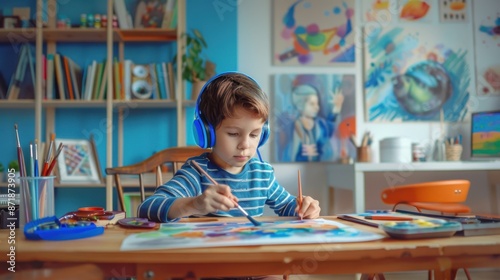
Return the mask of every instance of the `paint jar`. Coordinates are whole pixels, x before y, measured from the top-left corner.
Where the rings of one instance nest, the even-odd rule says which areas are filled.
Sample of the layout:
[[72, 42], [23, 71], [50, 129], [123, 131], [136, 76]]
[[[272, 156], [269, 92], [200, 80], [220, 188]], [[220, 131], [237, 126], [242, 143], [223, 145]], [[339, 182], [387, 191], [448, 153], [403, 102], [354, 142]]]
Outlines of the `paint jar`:
[[408, 163], [412, 161], [412, 153], [411, 142], [409, 139], [401, 137], [392, 137], [390, 138], [385, 138], [380, 141], [380, 162], [393, 162]]
[[370, 146], [362, 146], [356, 148], [357, 154], [357, 162], [371, 162], [371, 151]]

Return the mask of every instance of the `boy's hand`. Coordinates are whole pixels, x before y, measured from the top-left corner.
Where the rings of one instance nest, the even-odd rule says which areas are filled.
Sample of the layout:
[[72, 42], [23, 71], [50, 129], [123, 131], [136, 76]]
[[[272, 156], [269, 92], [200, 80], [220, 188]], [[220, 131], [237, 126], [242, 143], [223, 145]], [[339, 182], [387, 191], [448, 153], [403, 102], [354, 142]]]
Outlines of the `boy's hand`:
[[319, 217], [320, 211], [321, 209], [319, 205], [319, 201], [316, 200], [309, 196], [303, 196], [302, 202], [302, 206], [299, 210], [299, 206], [298, 204], [295, 211], [298, 213], [299, 217], [301, 217], [305, 219], [314, 219]]
[[232, 195], [230, 187], [226, 185], [220, 184], [218, 185], [213, 185], [209, 187], [200, 195], [195, 199], [195, 207], [203, 214], [207, 214], [218, 210], [225, 211], [229, 211], [230, 209], [235, 207], [235, 203], [238, 201], [237, 198]]

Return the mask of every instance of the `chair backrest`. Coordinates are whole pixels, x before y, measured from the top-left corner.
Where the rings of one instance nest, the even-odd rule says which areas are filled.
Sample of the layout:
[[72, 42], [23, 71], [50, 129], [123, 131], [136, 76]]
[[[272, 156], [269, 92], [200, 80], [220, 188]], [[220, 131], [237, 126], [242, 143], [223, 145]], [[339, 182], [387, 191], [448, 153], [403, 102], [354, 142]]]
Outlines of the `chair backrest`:
[[106, 168], [106, 174], [114, 176], [115, 185], [117, 188], [118, 197], [120, 205], [122, 211], [125, 211], [123, 187], [120, 179], [120, 175], [138, 175], [141, 199], [141, 202], [145, 200], [145, 187], [143, 178], [143, 174], [154, 171], [156, 180], [155, 181], [156, 186], [163, 184], [162, 171], [162, 165], [165, 163], [172, 163], [172, 174], [174, 174], [183, 163], [189, 158], [200, 155], [205, 152], [209, 152], [211, 149], [204, 149], [193, 146], [188, 147], [176, 147], [168, 148], [154, 154], [148, 158], [138, 163], [126, 166]]
[[469, 180], [446, 180], [440, 181], [419, 183], [392, 187], [384, 189], [381, 195], [382, 201], [387, 204], [394, 204], [402, 201], [411, 202], [424, 202], [447, 203], [455, 203], [464, 202], [467, 197], [470, 184]]
[[381, 194], [381, 198], [384, 203], [394, 205], [393, 211], [398, 204], [407, 204], [419, 208], [444, 212], [450, 212], [457, 213], [468, 212], [471, 210], [468, 206], [460, 204], [466, 200], [470, 186], [470, 181], [466, 180], [445, 180], [441, 181], [437, 181], [420, 183], [397, 186], [384, 189]]

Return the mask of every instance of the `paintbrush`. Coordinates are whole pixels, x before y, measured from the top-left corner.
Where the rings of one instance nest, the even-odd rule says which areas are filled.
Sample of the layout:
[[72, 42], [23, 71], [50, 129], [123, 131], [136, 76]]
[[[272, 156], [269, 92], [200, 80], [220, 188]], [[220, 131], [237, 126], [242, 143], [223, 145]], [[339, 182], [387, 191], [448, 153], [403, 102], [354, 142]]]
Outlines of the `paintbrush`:
[[[301, 209], [303, 201], [302, 192], [301, 180], [300, 169], [298, 171], [298, 191], [297, 202], [299, 209], [299, 213]], [[302, 221], [302, 217], [300, 214], [299, 216]]]
[[[15, 128], [17, 144], [17, 153], [19, 168], [19, 173], [21, 178], [27, 177], [26, 176], [26, 169], [23, 152], [21, 147], [19, 134], [18, 131], [18, 126], [16, 123], [14, 126]], [[21, 180], [22, 190], [23, 197], [25, 202], [29, 202], [30, 200], [30, 196], [28, 187], [26, 185], [27, 182], [26, 179], [22, 179], [24, 180]], [[25, 212], [26, 221], [30, 221], [30, 211], [28, 203], [23, 203]]]
[[57, 161], [57, 159], [59, 155], [63, 149], [64, 147], [63, 143], [60, 143], [56, 152], [49, 166], [45, 175], [46, 176], [50, 176], [51, 173]]
[[[239, 204], [235, 202], [236, 207], [240, 210], [253, 225], [258, 226], [262, 225], [262, 223], [257, 221], [246, 212]], [[200, 173], [201, 173], [207, 178], [215, 185], [218, 185], [218, 183], [205, 171], [194, 161], [192, 159], [191, 162]]]

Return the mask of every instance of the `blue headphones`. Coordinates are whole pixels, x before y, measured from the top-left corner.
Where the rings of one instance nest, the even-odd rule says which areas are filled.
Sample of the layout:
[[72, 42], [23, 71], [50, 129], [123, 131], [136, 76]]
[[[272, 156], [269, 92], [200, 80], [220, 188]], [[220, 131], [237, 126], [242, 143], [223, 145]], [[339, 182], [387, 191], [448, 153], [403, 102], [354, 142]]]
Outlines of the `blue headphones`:
[[[199, 109], [199, 105], [202, 95], [209, 84], [216, 79], [224, 75], [233, 73], [236, 74], [240, 74], [244, 75], [251, 80], [260, 88], [258, 84], [254, 79], [247, 75], [239, 72], [224, 72], [214, 76], [206, 82], [206, 83], [202, 88], [196, 102], [195, 111], [195, 117], [193, 123], [193, 131], [195, 139], [196, 144], [202, 148], [212, 148], [215, 144], [216, 140], [215, 133], [215, 129], [210, 123], [206, 122]], [[262, 129], [261, 136], [258, 145], [258, 148], [265, 144], [269, 137], [270, 133], [269, 125], [267, 119]]]

